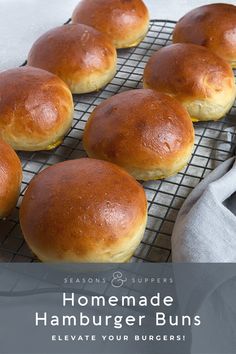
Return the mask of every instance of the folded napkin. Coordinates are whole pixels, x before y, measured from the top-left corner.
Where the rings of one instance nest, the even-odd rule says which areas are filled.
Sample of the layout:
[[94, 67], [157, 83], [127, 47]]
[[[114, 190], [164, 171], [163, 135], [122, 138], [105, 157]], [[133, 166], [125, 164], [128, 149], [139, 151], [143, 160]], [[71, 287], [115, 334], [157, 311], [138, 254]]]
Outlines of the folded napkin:
[[236, 158], [232, 157], [220, 165], [211, 173], [193, 190], [184, 203], [178, 214], [172, 236], [172, 258], [174, 262], [236, 262], [236, 166]]

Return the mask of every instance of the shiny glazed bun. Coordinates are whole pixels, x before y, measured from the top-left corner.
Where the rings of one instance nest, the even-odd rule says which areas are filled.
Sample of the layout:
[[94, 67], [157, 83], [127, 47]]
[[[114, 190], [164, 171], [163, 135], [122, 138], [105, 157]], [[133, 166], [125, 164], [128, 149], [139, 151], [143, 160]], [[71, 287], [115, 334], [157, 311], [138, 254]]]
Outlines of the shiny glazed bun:
[[19, 195], [22, 177], [22, 172], [21, 163], [17, 155], [13, 149], [7, 144], [2, 140], [0, 140], [0, 219], [7, 217], [15, 206]]
[[108, 99], [97, 107], [93, 112], [86, 125], [84, 135], [83, 142], [85, 149], [90, 157], [98, 158], [104, 160], [108, 160], [121, 166], [125, 169], [138, 180], [150, 180], [164, 178], [176, 173], [186, 165], [191, 156], [194, 142], [194, 132], [192, 122], [186, 110], [181, 106], [177, 100], [167, 95], [150, 90], [137, 89], [121, 93]]
[[142, 0], [81, 0], [73, 12], [72, 19], [72, 23], [82, 23], [93, 27], [109, 36], [113, 42], [116, 48], [126, 48], [138, 45], [145, 37], [149, 27], [149, 14], [147, 8]]
[[73, 102], [71, 93], [65, 83], [56, 76], [46, 71], [30, 67], [22, 67], [11, 69], [0, 73], [0, 137], [12, 146], [16, 150], [34, 151], [39, 150], [48, 150], [53, 148], [61, 143], [64, 136], [71, 126], [73, 114]]
[[154, 89], [158, 91], [164, 92], [178, 99], [186, 108], [194, 121], [203, 120], [201, 121], [217, 120], [223, 117], [230, 109], [235, 101], [236, 89], [233, 72], [229, 64], [206, 48], [196, 45], [184, 44], [176, 44], [165, 47], [159, 50], [149, 59], [144, 72], [144, 87]]
[[58, 27], [48, 31], [39, 38], [34, 44], [30, 51], [28, 58], [28, 64], [37, 67], [47, 70], [59, 76], [62, 80], [66, 82], [72, 93], [86, 93], [98, 90], [112, 80], [116, 72], [116, 65], [117, 57], [116, 50], [108, 37], [91, 27], [80, 24], [70, 24]]
[[146, 198], [143, 188], [129, 175], [119, 167], [107, 162], [84, 158], [83, 159], [67, 161], [48, 168], [35, 177], [31, 182], [24, 197], [20, 210], [20, 222], [26, 242], [40, 260], [50, 262], [123, 262], [129, 259], [141, 241], [145, 229], [147, 217], [147, 205]]
[[223, 4], [219, 3], [217, 4], [212, 4], [199, 7], [191, 11], [179, 20], [175, 28], [173, 35], [173, 43], [183, 42], [196, 44], [204, 46], [208, 48], [231, 64], [236, 69], [236, 6], [228, 4]]

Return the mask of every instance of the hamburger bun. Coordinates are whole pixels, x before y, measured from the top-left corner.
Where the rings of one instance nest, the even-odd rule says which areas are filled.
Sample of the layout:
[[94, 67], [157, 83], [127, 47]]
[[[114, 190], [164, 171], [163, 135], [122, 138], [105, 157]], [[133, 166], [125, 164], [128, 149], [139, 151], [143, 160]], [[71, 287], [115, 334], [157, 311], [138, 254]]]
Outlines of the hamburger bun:
[[19, 195], [22, 177], [22, 170], [21, 163], [17, 155], [13, 149], [7, 144], [2, 140], [0, 140], [0, 219], [7, 217], [11, 212], [16, 205]]
[[194, 142], [194, 131], [192, 122], [186, 110], [181, 106], [177, 100], [167, 95], [150, 90], [137, 89], [118, 94], [106, 100], [95, 109], [91, 115], [86, 125], [83, 140], [84, 147], [89, 156], [91, 157], [110, 161], [122, 167], [138, 180], [151, 180], [165, 178], [178, 172], [186, 165], [190, 158]]
[[109, 36], [116, 48], [127, 48], [137, 46], [145, 37], [149, 27], [149, 14], [147, 8], [142, 0], [86, 0], [81, 0], [73, 12], [72, 19], [72, 23], [82, 23], [93, 27]]
[[179, 20], [173, 32], [173, 43], [191, 43], [204, 46], [206, 47], [225, 60], [235, 68], [236, 68], [236, 6], [228, 4], [219, 3], [215, 4], [212, 4], [199, 7], [191, 11]]
[[46, 71], [28, 66], [8, 70], [0, 73], [0, 137], [13, 147], [16, 150], [32, 151], [43, 150], [49, 150], [55, 147], [61, 143], [64, 136], [71, 127], [73, 115], [73, 102], [71, 93], [65, 83], [56, 76]]
[[223, 117], [230, 109], [235, 101], [236, 89], [233, 71], [228, 63], [206, 48], [197, 45], [181, 43], [168, 46], [160, 49], [149, 59], [144, 71], [144, 87], [154, 89], [160, 92], [164, 92], [174, 97], [185, 106], [193, 120], [194, 121], [200, 121], [217, 120]]
[[68, 24], [50, 30], [44, 34], [35, 42], [30, 51], [28, 58], [28, 64], [32, 66], [44, 69], [57, 75], [68, 85], [72, 93], [77, 94], [92, 92], [100, 89], [112, 80], [116, 72], [116, 67], [117, 55], [116, 50], [109, 38], [100, 32], [93, 28], [82, 24]]
[[147, 219], [147, 202], [143, 188], [129, 175], [117, 166], [107, 162], [83, 158], [82, 159], [63, 162], [48, 168], [33, 178], [24, 196], [20, 210], [20, 222], [25, 239], [32, 251], [37, 255], [40, 260], [48, 262], [102, 262], [106, 263], [115, 262], [125, 262], [130, 258], [142, 239]]

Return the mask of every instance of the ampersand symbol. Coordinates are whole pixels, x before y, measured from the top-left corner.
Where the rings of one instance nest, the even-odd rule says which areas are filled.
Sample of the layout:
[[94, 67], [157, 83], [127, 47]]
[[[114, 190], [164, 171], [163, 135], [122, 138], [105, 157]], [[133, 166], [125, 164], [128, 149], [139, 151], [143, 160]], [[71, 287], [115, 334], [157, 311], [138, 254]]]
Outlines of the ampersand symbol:
[[112, 286], [118, 288], [123, 286], [123, 285], [127, 280], [127, 278], [123, 278], [123, 274], [119, 271], [117, 271], [113, 273], [113, 277], [111, 281]]

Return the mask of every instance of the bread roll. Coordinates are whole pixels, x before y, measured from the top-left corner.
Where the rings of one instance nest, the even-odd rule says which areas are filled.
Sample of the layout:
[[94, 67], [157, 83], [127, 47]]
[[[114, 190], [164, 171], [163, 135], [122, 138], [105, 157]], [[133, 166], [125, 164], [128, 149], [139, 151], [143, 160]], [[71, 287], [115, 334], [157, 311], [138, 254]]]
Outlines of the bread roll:
[[230, 109], [235, 101], [236, 89], [233, 72], [229, 64], [208, 49], [198, 45], [181, 43], [168, 46], [160, 49], [151, 57], [146, 66], [144, 73], [144, 87], [167, 93], [180, 101], [186, 108], [194, 121], [199, 121], [217, 120], [223, 117]]
[[232, 65], [233, 68], [236, 68], [236, 6], [228, 4], [216, 3], [218, 4], [212, 4], [199, 7], [191, 11], [179, 20], [175, 28], [173, 35], [173, 42], [177, 43], [181, 42], [190, 43], [201, 45], [206, 47], [225, 60]]
[[67, 25], [58, 27], [50, 30], [44, 34], [35, 42], [30, 51], [28, 58], [28, 64], [32, 66], [44, 69], [57, 75], [68, 85], [72, 93], [78, 94], [92, 92], [100, 89], [112, 80], [116, 72], [116, 65], [117, 57], [116, 50], [109, 38], [100, 32], [93, 28], [82, 24], [69, 24]]
[[145, 37], [149, 27], [149, 14], [147, 8], [142, 0], [97, 0], [81, 0], [73, 12], [72, 19], [72, 23], [82, 23], [93, 27], [102, 32], [107, 34], [113, 42], [116, 48], [127, 48], [137, 46]]
[[176, 173], [182, 169], [187, 163], [191, 156], [194, 142], [194, 132], [192, 122], [186, 110], [181, 106], [177, 100], [167, 95], [150, 90], [137, 89], [121, 93], [108, 99], [97, 107], [93, 112], [86, 125], [83, 140], [84, 147], [90, 157], [106, 160], [110, 161], [119, 165], [125, 169], [138, 180], [153, 180], [167, 177]]
[[49, 150], [55, 147], [61, 143], [65, 135], [71, 126], [73, 115], [73, 102], [71, 93], [65, 83], [56, 76], [43, 70], [30, 67], [22, 67], [11, 69], [0, 73], [0, 137], [13, 147], [16, 150], [32, 151], [43, 150]]
[[147, 203], [143, 188], [130, 176], [120, 168], [110, 163], [91, 159], [83, 158], [83, 159], [67, 161], [48, 168], [35, 177], [31, 182], [24, 197], [20, 210], [20, 222], [25, 239], [31, 249], [41, 261], [52, 262], [125, 262], [130, 258], [142, 239], [147, 219]]
[[15, 206], [19, 195], [22, 177], [22, 172], [21, 163], [17, 155], [13, 149], [7, 144], [2, 140], [0, 140], [0, 219], [7, 217]]

